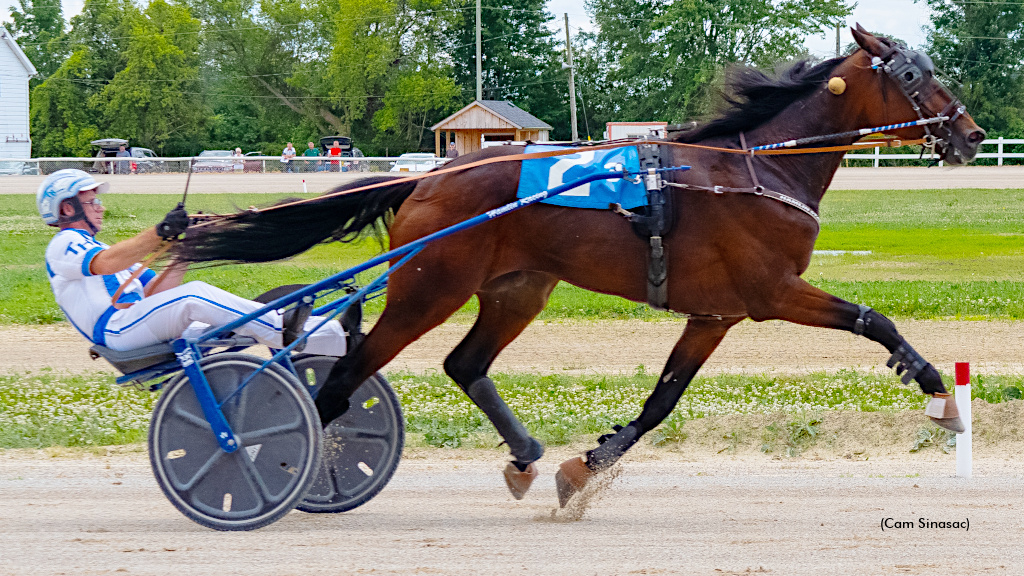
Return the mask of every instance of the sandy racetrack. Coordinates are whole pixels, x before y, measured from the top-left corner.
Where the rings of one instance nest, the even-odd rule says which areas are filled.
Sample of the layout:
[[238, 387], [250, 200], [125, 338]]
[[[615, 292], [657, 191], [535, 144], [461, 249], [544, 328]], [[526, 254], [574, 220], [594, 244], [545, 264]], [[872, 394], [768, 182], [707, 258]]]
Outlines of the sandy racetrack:
[[[553, 474], [557, 462], [578, 453], [584, 446], [555, 448], [542, 460], [542, 475], [525, 501], [510, 498], [500, 477], [504, 451], [408, 450], [392, 483], [368, 505], [343, 515], [308, 515], [296, 511], [269, 527], [250, 533], [215, 533], [191, 523], [169, 504], [155, 484], [144, 452], [101, 455], [7, 451], [0, 458], [0, 574], [179, 574], [191, 571], [224, 574], [755, 574], [1021, 574], [1024, 557], [1016, 537], [1024, 533], [1023, 465], [1013, 452], [977, 448], [974, 480], [954, 479], [952, 455], [893, 452], [881, 456], [773, 458], [761, 455], [715, 455], [715, 449], [655, 450], [642, 443], [626, 459], [617, 478], [583, 509], [555, 512]], [[682, 322], [537, 323], [507, 352], [494, 369], [545, 372], [631, 372], [641, 362], [656, 372], [681, 330]], [[746, 323], [735, 328], [708, 365], [708, 372], [798, 372], [849, 367], [885, 369], [882, 348], [848, 334], [775, 323]], [[900, 322], [901, 332], [942, 370], [951, 371], [953, 360], [971, 360], [979, 371], [1019, 373], [1024, 322]], [[11, 348], [0, 361], [0, 372], [36, 371], [48, 365], [70, 372], [107, 368], [86, 359], [83, 340], [67, 326], [2, 328], [0, 334]], [[390, 369], [434, 369], [469, 326], [445, 324], [406, 351]], [[950, 522], [970, 521], [969, 530], [918, 527], [919, 518]], [[910, 523], [912, 528], [881, 530], [884, 518]]]
[[[950, 457], [912, 456], [908, 459], [859, 462], [716, 457], [695, 459], [631, 456], [619, 475], [579, 519], [556, 509], [551, 471], [562, 454], [550, 454], [537, 484], [522, 502], [510, 498], [500, 478], [501, 455], [465, 452], [407, 455], [390, 485], [371, 503], [343, 515], [310, 515], [295, 511], [274, 525], [251, 533], [216, 533], [189, 522], [165, 500], [153, 480], [144, 455], [53, 459], [8, 453], [0, 462], [0, 574], [172, 574], [203, 573], [258, 575], [355, 574], [782, 574], [1020, 574], [1024, 564], [1019, 538], [1024, 528], [1021, 495], [1023, 464], [997, 458], [977, 462], [975, 479], [953, 479]], [[919, 519], [969, 523], [969, 530], [918, 527]], [[911, 523], [912, 528], [881, 530], [884, 518]]]

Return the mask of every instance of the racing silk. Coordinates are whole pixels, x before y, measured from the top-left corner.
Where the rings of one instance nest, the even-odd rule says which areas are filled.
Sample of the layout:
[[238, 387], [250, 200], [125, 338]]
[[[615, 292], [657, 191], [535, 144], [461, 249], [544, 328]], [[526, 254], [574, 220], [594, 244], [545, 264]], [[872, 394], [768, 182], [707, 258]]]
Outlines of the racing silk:
[[[116, 310], [111, 303], [112, 297], [119, 287], [141, 264], [137, 263], [125, 270], [115, 274], [93, 275], [90, 271], [91, 262], [102, 251], [110, 247], [82, 229], [69, 228], [61, 231], [52, 239], [47, 248], [45, 257], [46, 269], [56, 301], [68, 319], [81, 334], [94, 343], [104, 343], [103, 332], [110, 317]], [[155, 277], [155, 273], [147, 268], [136, 280], [132, 281], [119, 298], [118, 303], [133, 303], [143, 299], [145, 286]]]

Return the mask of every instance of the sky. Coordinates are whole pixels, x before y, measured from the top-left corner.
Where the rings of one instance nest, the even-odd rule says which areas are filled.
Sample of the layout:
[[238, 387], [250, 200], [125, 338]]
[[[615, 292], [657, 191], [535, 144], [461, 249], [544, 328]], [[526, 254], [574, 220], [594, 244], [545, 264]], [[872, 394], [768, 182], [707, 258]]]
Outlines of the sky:
[[[923, 44], [925, 37], [922, 27], [928, 24], [929, 10], [922, 0], [916, 3], [912, 0], [860, 0], [841, 33], [840, 43], [844, 47], [853, 41], [848, 26], [858, 22], [868, 30], [883, 33], [894, 36], [905, 41], [913, 47]], [[548, 0], [547, 4], [550, 11], [557, 17], [556, 22], [561, 28], [563, 14], [568, 13], [571, 26], [589, 30], [592, 26], [584, 8], [584, 0]], [[834, 55], [835, 45], [834, 30], [826, 34], [807, 38], [806, 45], [815, 56], [828, 57]], [[65, 15], [68, 18], [79, 13], [83, 4], [83, 0], [61, 0]], [[15, 4], [14, 0], [0, 0], [0, 6], [4, 6], [4, 13], [9, 17], [6, 5]]]

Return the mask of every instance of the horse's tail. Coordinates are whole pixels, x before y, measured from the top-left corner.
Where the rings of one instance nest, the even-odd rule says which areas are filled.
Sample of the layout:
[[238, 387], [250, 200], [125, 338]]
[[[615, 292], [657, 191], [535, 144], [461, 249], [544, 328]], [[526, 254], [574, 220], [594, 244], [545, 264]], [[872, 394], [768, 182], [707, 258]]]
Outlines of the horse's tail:
[[175, 246], [175, 257], [184, 262], [203, 262], [216, 261], [245, 263], [274, 261], [298, 254], [323, 241], [352, 241], [368, 229], [374, 232], [387, 227], [393, 214], [416, 187], [417, 181], [398, 183], [353, 193], [330, 196], [331, 193], [391, 180], [395, 177], [379, 176], [363, 179], [337, 187], [325, 196], [301, 203], [294, 203], [295, 199], [284, 200], [271, 207], [258, 211], [243, 211], [210, 224], [194, 227], [187, 232], [186, 238]]

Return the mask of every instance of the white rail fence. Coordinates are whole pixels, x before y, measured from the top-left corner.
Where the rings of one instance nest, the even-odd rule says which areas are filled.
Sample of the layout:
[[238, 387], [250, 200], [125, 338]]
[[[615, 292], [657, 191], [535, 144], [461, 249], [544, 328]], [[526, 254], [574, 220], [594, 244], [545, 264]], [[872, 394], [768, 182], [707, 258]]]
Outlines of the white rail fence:
[[[1024, 160], [1024, 139], [1006, 139], [1001, 137], [994, 139], [987, 139], [982, 142], [980, 151], [977, 155], [976, 159], [995, 159], [997, 167], [1004, 165], [1004, 160]], [[906, 152], [890, 152], [882, 153], [882, 147], [868, 148], [866, 152], [849, 153], [844, 156], [844, 160], [853, 162], [848, 162], [843, 165], [858, 165], [862, 162], [871, 162], [874, 167], [880, 167], [882, 160], [895, 160], [902, 161], [913, 160], [920, 156], [920, 147], [905, 147]], [[1018, 147], [1019, 152], [1007, 151], [1011, 147]], [[943, 164], [940, 160], [939, 165]], [[991, 151], [994, 146], [995, 150]]]
[[[277, 173], [290, 172], [303, 173], [326, 172], [413, 172], [426, 171], [446, 162], [446, 158], [352, 157], [297, 157], [284, 163], [279, 156], [246, 156], [241, 158], [227, 157], [154, 157], [102, 158], [50, 157], [25, 159], [0, 159], [0, 175], [29, 175], [48, 174], [63, 168], [76, 168], [102, 174], [135, 173], [183, 173], [188, 171], [189, 162], [193, 161], [193, 171], [199, 173]], [[844, 165], [881, 167], [883, 161], [897, 165], [914, 164], [920, 155], [920, 147], [906, 147], [884, 151], [880, 146], [844, 155]], [[998, 138], [984, 140], [977, 158], [1002, 167], [1007, 159], [1014, 164], [1024, 164], [1024, 139], [1011, 139]]]
[[448, 159], [432, 157], [421, 158], [379, 157], [297, 157], [285, 162], [278, 156], [245, 156], [240, 158], [230, 157], [131, 157], [117, 158], [47, 157], [27, 159], [0, 159], [0, 175], [43, 175], [67, 168], [75, 168], [94, 173], [107, 174], [186, 173], [191, 160], [193, 173], [276, 173], [357, 172], [377, 173], [384, 172], [425, 172], [443, 163]]

